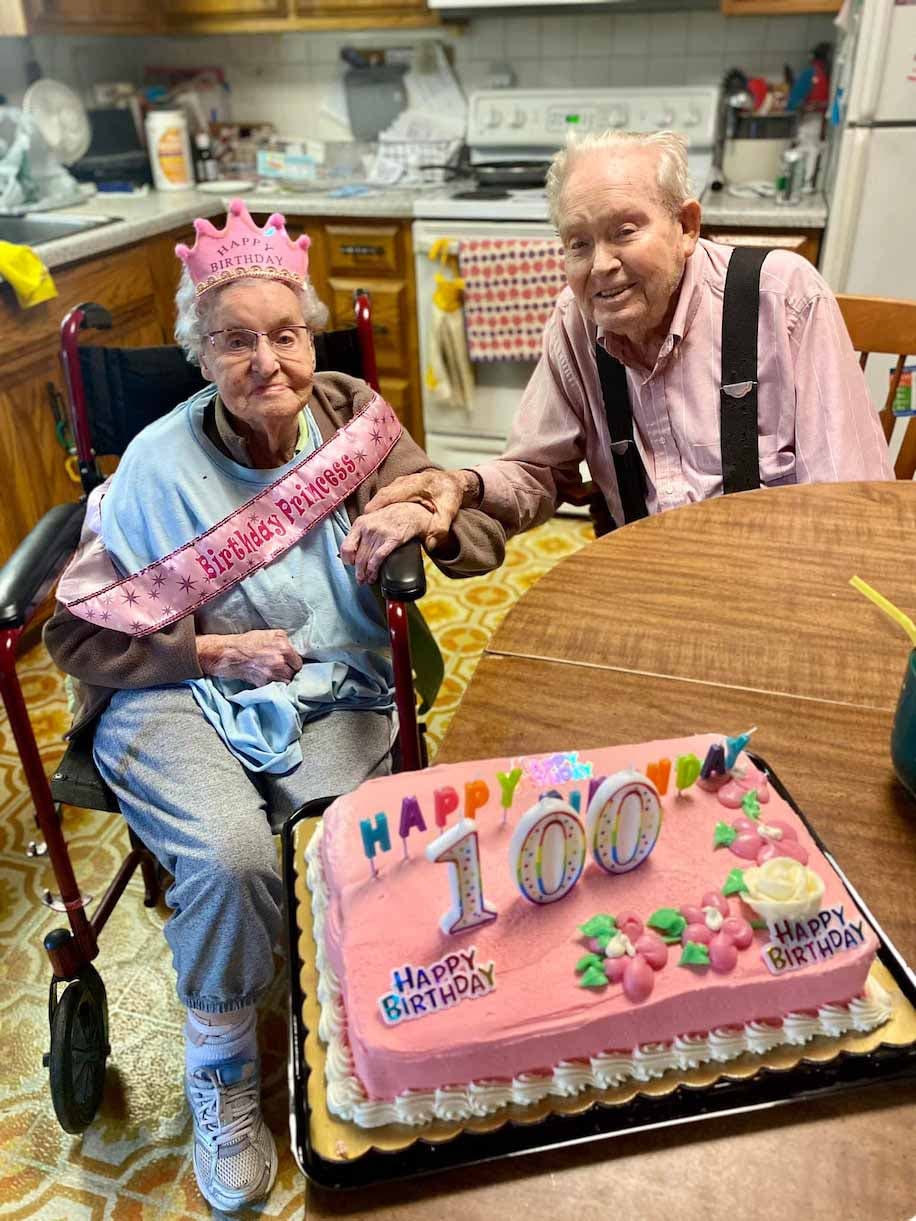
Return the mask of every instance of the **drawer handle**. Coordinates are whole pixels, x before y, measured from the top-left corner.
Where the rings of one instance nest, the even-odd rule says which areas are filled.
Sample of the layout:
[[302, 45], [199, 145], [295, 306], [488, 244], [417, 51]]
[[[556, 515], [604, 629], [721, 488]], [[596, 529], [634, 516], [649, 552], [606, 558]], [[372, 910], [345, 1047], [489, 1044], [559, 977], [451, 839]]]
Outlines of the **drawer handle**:
[[382, 256], [385, 252], [384, 246], [361, 244], [345, 243], [341, 245], [340, 249], [343, 254], [355, 256]]

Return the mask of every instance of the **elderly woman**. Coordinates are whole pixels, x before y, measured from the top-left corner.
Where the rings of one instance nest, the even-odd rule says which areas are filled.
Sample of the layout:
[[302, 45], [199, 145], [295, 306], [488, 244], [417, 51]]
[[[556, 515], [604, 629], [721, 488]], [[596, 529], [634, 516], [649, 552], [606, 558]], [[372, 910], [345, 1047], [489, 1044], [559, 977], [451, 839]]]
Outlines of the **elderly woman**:
[[[398, 506], [359, 518], [367, 500], [389, 480], [430, 466], [385, 402], [362, 382], [338, 373], [316, 374], [313, 335], [327, 317], [307, 278], [307, 237], [292, 243], [278, 214], [260, 231], [239, 201], [233, 202], [224, 232], [197, 220], [195, 248], [176, 247], [183, 264], [176, 336], [211, 384], [144, 430], [132, 441], [102, 496], [93, 495], [79, 552], [60, 585], [58, 607], [44, 634], [54, 660], [80, 683], [81, 704], [74, 731], [96, 718], [94, 757], [129, 823], [175, 879], [166, 898], [174, 913], [166, 925], [186, 1021], [186, 1090], [194, 1118], [194, 1166], [202, 1193], [216, 1209], [233, 1210], [267, 1194], [276, 1173], [276, 1146], [260, 1114], [255, 1004], [273, 978], [273, 948], [281, 926], [281, 885], [267, 812], [275, 823], [312, 798], [341, 793], [388, 769], [395, 732], [392, 674], [378, 601], [369, 587], [385, 554], [428, 529], [430, 512], [418, 504]], [[462, 512], [435, 562], [452, 575], [481, 574], [502, 562], [503, 530], [481, 514]], [[340, 560], [345, 538], [350, 567]]]

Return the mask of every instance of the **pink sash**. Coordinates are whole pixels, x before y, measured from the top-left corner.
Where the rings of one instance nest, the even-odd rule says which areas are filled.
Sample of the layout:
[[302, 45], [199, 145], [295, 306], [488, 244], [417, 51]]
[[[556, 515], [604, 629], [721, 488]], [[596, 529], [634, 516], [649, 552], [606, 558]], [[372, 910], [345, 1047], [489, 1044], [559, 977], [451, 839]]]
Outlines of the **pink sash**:
[[286, 552], [341, 504], [381, 465], [400, 437], [401, 424], [391, 407], [378, 394], [327, 442], [229, 516], [173, 552], [141, 570], [87, 594], [66, 600], [67, 574], [62, 579], [58, 595], [73, 615], [130, 635], [142, 637], [180, 619]]

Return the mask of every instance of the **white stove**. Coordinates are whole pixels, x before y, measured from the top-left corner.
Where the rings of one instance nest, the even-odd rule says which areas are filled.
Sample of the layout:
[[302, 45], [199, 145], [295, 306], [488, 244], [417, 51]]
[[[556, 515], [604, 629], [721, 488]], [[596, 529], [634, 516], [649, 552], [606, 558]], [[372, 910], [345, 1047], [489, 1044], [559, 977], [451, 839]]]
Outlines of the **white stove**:
[[[647, 132], [663, 129], [676, 130], [688, 138], [688, 160], [693, 191], [701, 196], [712, 165], [719, 94], [715, 86], [688, 86], [667, 88], [511, 90], [478, 91], [470, 96], [467, 139], [471, 164], [548, 160], [565, 144], [568, 133], [597, 133], [607, 130]], [[416, 198], [413, 214], [419, 219], [500, 221], [515, 220], [549, 222], [543, 188], [508, 190], [503, 198], [465, 198], [473, 188], [472, 182], [458, 182]]]
[[[468, 400], [430, 377], [431, 356], [438, 341], [431, 305], [438, 275], [457, 275], [460, 243], [480, 237], [556, 238], [548, 216], [544, 187], [508, 190], [501, 197], [466, 197], [475, 184], [464, 180], [418, 195], [414, 204], [413, 242], [415, 255], [422, 391], [427, 453], [446, 468], [465, 467], [502, 453], [515, 411], [534, 366], [532, 361], [497, 361], [472, 365], [474, 391]], [[568, 132], [599, 133], [608, 129], [644, 132], [670, 128], [689, 137], [688, 159], [692, 190], [701, 195], [712, 167], [719, 94], [717, 87], [673, 87], [664, 89], [483, 90], [469, 97], [468, 142], [471, 166], [547, 161], [565, 144]]]

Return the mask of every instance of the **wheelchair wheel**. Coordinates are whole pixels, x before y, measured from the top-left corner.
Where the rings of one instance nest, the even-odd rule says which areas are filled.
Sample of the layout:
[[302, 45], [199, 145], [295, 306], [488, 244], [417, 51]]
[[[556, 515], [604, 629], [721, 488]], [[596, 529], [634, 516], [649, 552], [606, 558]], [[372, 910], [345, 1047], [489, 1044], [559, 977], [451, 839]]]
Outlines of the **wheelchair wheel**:
[[67, 984], [59, 998], [55, 997], [58, 981], [52, 982], [49, 1067], [52, 1102], [60, 1125], [67, 1133], [78, 1134], [87, 1128], [95, 1116], [102, 1099], [106, 1060], [109, 1053], [107, 1001], [102, 980], [91, 965], [86, 965], [75, 980]]

